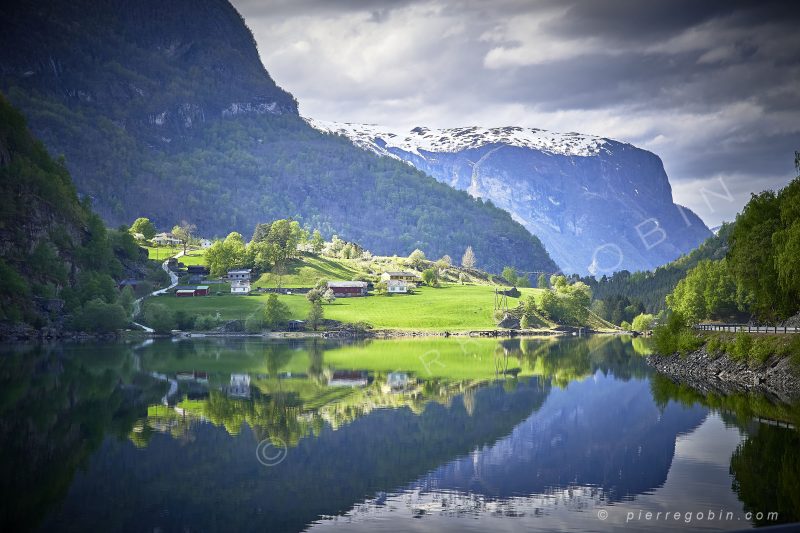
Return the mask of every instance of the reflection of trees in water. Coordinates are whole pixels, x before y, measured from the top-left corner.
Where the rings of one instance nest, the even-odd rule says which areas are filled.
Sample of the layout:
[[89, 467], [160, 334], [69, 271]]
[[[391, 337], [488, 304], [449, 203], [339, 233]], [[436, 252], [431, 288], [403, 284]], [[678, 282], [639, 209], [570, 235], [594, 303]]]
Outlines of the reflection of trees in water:
[[761, 424], [739, 445], [731, 458], [731, 472], [734, 476], [733, 487], [743, 503], [746, 511], [765, 513], [764, 519], [760, 520], [754, 518], [756, 525], [768, 525], [777, 523], [766, 519], [767, 511], [778, 511], [780, 523], [800, 521], [800, 455], [800, 435], [797, 431]]
[[600, 370], [604, 374], [612, 373], [616, 378], [625, 381], [634, 378], [642, 379], [652, 373], [642, 357], [637, 357], [629, 340], [614, 336], [605, 336], [597, 335], [584, 338], [568, 338], [540, 340], [536, 339], [514, 339], [504, 342], [508, 343], [517, 342], [519, 346], [520, 357], [534, 373], [550, 378], [555, 386], [564, 387], [574, 380], [582, 380]]
[[0, 502], [0, 530], [11, 531], [33, 528], [49, 508], [66, 494], [75, 472], [100, 445], [108, 433], [122, 439], [127, 436], [136, 420], [145, 410], [148, 403], [155, 401], [164, 393], [164, 385], [143, 375], [132, 374], [129, 350], [123, 346], [109, 345], [93, 354], [79, 348], [27, 347], [0, 354]]
[[[674, 382], [667, 377], [657, 374], [650, 380], [653, 397], [662, 410], [671, 400], [687, 406], [700, 404], [718, 412], [727, 423], [738, 427], [747, 437], [737, 448], [731, 458], [730, 469], [734, 477], [733, 488], [743, 503], [746, 511], [761, 512], [778, 511], [780, 523], [800, 521], [800, 494], [797, 490], [800, 485], [800, 430], [800, 404], [791, 405], [771, 400], [761, 393], [727, 393], [712, 391], [701, 392], [688, 385]], [[790, 423], [795, 429], [774, 426], [769, 423], [760, 423], [759, 419], [779, 423]], [[753, 519], [757, 525], [767, 525], [776, 523], [765, 518], [761, 520]]]

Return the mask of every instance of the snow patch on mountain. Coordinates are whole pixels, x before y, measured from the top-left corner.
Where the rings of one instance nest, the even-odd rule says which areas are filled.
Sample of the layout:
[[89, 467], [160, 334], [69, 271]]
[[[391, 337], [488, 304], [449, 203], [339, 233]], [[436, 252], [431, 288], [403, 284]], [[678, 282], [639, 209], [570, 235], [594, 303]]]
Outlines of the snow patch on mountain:
[[395, 149], [425, 158], [426, 153], [455, 153], [494, 144], [527, 148], [558, 155], [588, 157], [596, 155], [603, 149], [608, 149], [608, 139], [577, 133], [558, 133], [536, 128], [508, 127], [485, 128], [476, 126], [439, 129], [431, 129], [424, 127], [417, 127], [406, 133], [394, 132], [380, 126], [369, 124], [343, 123], [304, 118], [313, 128], [324, 132], [343, 135], [360, 147], [378, 154], [402, 159], [391, 151]]

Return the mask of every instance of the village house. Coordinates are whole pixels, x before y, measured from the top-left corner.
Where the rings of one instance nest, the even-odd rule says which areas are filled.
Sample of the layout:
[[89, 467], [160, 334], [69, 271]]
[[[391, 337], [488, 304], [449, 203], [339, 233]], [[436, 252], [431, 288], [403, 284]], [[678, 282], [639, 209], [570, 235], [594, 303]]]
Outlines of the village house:
[[231, 294], [248, 295], [251, 291], [251, 283], [249, 279], [245, 280], [232, 280], [230, 283], [231, 290]]
[[327, 286], [333, 293], [335, 297], [358, 297], [367, 295], [368, 283], [361, 281], [329, 281]]
[[415, 285], [420, 282], [420, 277], [416, 272], [400, 271], [392, 271], [388, 272], [384, 272], [381, 276], [381, 281], [388, 283], [390, 281], [403, 281], [407, 283], [414, 283]]
[[252, 269], [237, 269], [228, 271], [227, 278], [230, 282], [231, 294], [237, 294], [246, 295], [251, 292], [251, 283]]
[[171, 233], [163, 232], [156, 235], [152, 240], [156, 244], [161, 246], [176, 245], [181, 244], [181, 241], [173, 236]]
[[238, 269], [234, 270], [229, 270], [227, 275], [227, 279], [231, 281], [250, 281], [251, 279], [252, 269]]
[[200, 239], [199, 244], [201, 248], [206, 249], [211, 247], [212, 243], [212, 241], [208, 239], [202, 238], [204, 239]]
[[405, 281], [399, 280], [388, 280], [387, 283], [387, 292], [391, 294], [404, 294], [408, 293], [409, 283]]

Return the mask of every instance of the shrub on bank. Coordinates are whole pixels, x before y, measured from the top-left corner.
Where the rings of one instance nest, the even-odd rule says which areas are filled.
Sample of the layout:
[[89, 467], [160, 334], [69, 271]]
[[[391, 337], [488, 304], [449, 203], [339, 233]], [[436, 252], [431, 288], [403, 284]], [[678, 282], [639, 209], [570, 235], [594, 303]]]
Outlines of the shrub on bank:
[[653, 330], [653, 343], [656, 350], [659, 354], [667, 355], [677, 353], [684, 356], [702, 346], [703, 342], [696, 334], [686, 323], [682, 315], [676, 312], [669, 316], [664, 324], [660, 325]]
[[755, 334], [744, 332], [731, 333], [725, 332], [713, 332], [705, 335], [707, 352], [712, 355], [719, 355], [724, 354], [735, 360], [745, 362], [751, 366], [759, 366], [763, 364], [771, 357], [790, 357], [793, 365], [800, 370], [800, 335]]

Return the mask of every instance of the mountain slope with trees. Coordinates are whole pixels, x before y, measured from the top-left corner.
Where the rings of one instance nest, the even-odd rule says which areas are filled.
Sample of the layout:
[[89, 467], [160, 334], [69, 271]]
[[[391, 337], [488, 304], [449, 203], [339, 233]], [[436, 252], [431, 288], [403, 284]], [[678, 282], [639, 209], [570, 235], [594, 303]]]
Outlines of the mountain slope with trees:
[[41, 143], [34, 139], [26, 127], [24, 118], [0, 94], [0, 258], [0, 323], [24, 322], [37, 326], [53, 325], [62, 327], [61, 318], [71, 316], [69, 328], [87, 331], [112, 331], [127, 324], [133, 293], [117, 291], [117, 281], [133, 268], [143, 268], [146, 256], [125, 229], [107, 230], [102, 221], [85, 202], [80, 202], [63, 160], [53, 160]]
[[540, 242], [502, 210], [441, 183], [403, 163], [363, 152], [345, 139], [320, 133], [300, 119], [294, 98], [275, 84], [261, 64], [254, 39], [238, 13], [226, 0], [177, 0], [172, 2], [115, 0], [98, 4], [89, 0], [59, 2], [35, 1], [0, 5], [4, 29], [0, 37], [0, 88], [28, 118], [31, 127], [53, 153], [64, 154], [79, 192], [92, 198], [94, 207], [111, 226], [145, 215], [159, 227], [171, 227], [178, 219], [195, 223], [200, 234], [222, 236], [231, 231], [248, 232], [257, 222], [290, 217], [310, 229], [319, 229], [327, 238], [335, 232], [376, 252], [407, 254], [418, 247], [432, 257], [459, 256], [471, 245], [480, 267], [497, 272], [507, 264], [526, 271], [557, 269]]

